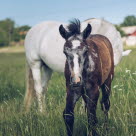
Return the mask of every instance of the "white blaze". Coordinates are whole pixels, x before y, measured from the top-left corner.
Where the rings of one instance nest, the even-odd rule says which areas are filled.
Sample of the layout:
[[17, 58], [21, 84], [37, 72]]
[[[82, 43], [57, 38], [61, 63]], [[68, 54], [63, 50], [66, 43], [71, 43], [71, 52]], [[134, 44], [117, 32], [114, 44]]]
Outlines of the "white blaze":
[[[76, 53], [72, 54], [74, 55], [74, 60], [73, 58], [74, 65], [73, 70], [76, 77], [79, 73], [79, 69], [81, 68], [79, 68], [78, 55]], [[80, 41], [78, 40], [73, 40], [72, 43], [73, 47], [71, 48], [76, 49], [79, 45], [80, 47]]]
[[[74, 74], [74, 78], [76, 83], [79, 82], [80, 82], [80, 77], [79, 79], [80, 73], [80, 69], [79, 65], [78, 56], [75, 52], [73, 55], [74, 56], [73, 61], [74, 65], [73, 68]], [[79, 46], [80, 46], [80, 41], [78, 40], [73, 40], [72, 43], [73, 47], [72, 45], [72, 48], [75, 49]]]
[[74, 54], [74, 60], [73, 58], [74, 65], [73, 70], [75, 75], [78, 75], [79, 73], [79, 69], [78, 56], [77, 54]]
[[79, 45], [80, 47], [80, 41], [78, 40], [74, 40], [72, 41], [73, 49], [76, 49]]
[[75, 52], [73, 61], [74, 65], [73, 69], [74, 73], [74, 81], [77, 82], [75, 83], [80, 82], [80, 77], [79, 79], [80, 73], [80, 71], [78, 59], [78, 56]]

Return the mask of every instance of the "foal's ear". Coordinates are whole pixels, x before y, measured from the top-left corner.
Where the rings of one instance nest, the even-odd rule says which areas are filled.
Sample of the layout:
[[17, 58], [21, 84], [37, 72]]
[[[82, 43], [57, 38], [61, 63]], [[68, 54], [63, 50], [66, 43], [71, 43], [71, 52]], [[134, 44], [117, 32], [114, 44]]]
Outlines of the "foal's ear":
[[90, 35], [92, 28], [92, 27], [89, 23], [83, 32], [82, 31], [83, 39], [85, 39]]
[[59, 30], [61, 36], [65, 39], [69, 38], [68, 37], [68, 33], [63, 26], [64, 25], [60, 25]]

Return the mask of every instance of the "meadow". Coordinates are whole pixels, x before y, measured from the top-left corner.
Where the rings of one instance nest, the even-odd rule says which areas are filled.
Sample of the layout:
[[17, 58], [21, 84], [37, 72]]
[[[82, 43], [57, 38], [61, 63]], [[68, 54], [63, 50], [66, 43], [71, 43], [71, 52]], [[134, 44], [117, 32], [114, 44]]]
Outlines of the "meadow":
[[[25, 57], [24, 53], [11, 53], [0, 53], [0, 136], [66, 136], [66, 131], [62, 115], [65, 105], [65, 99], [66, 95], [65, 88], [65, 80], [63, 74], [57, 73], [54, 72], [50, 81], [46, 95], [46, 112], [44, 115], [39, 113], [36, 109], [36, 107], [33, 103], [30, 113], [25, 113], [23, 110], [23, 102], [25, 91]], [[123, 58], [121, 62], [115, 69], [115, 75], [114, 80], [112, 84], [112, 93], [110, 97], [111, 103], [111, 107], [109, 112], [108, 131], [108, 136], [136, 136], [136, 48], [133, 48], [131, 54], [128, 56]], [[75, 110], [74, 136], [86, 136], [88, 132], [87, 127], [87, 118], [86, 114], [85, 109], [82, 103], [82, 100], [80, 99], [77, 104]], [[99, 100], [97, 110], [97, 114], [99, 123], [98, 124], [98, 132], [103, 136], [105, 132], [103, 128], [104, 119], [104, 115], [100, 107], [100, 102]]]

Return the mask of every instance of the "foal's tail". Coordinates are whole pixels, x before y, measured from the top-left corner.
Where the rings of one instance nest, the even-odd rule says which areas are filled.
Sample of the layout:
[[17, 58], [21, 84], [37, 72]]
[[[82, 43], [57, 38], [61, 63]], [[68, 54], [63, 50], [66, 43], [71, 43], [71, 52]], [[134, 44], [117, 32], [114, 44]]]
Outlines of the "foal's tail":
[[28, 64], [26, 64], [26, 91], [24, 101], [25, 110], [28, 111], [29, 111], [30, 105], [31, 107], [32, 100], [34, 96], [34, 91], [35, 93], [34, 88], [34, 82], [33, 78], [32, 71]]

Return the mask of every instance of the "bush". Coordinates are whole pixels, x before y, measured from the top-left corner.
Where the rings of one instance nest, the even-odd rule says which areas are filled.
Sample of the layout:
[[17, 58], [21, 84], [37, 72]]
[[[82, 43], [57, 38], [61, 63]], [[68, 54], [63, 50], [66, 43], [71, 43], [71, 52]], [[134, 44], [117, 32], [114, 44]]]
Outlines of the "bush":
[[122, 30], [120, 26], [116, 25], [115, 24], [116, 29], [120, 32], [121, 36], [122, 37], [126, 36], [126, 33]]
[[125, 17], [125, 18], [122, 24], [120, 25], [123, 26], [135, 26], [136, 24], [136, 17], [132, 15], [130, 16]]
[[29, 26], [25, 25], [23, 26], [15, 27], [15, 22], [12, 20], [8, 18], [4, 20], [0, 20], [0, 46], [2, 46], [9, 45], [11, 41], [19, 42], [20, 40], [24, 40], [27, 32], [30, 28]]
[[8, 45], [8, 38], [6, 32], [0, 29], [0, 47], [7, 45]]

